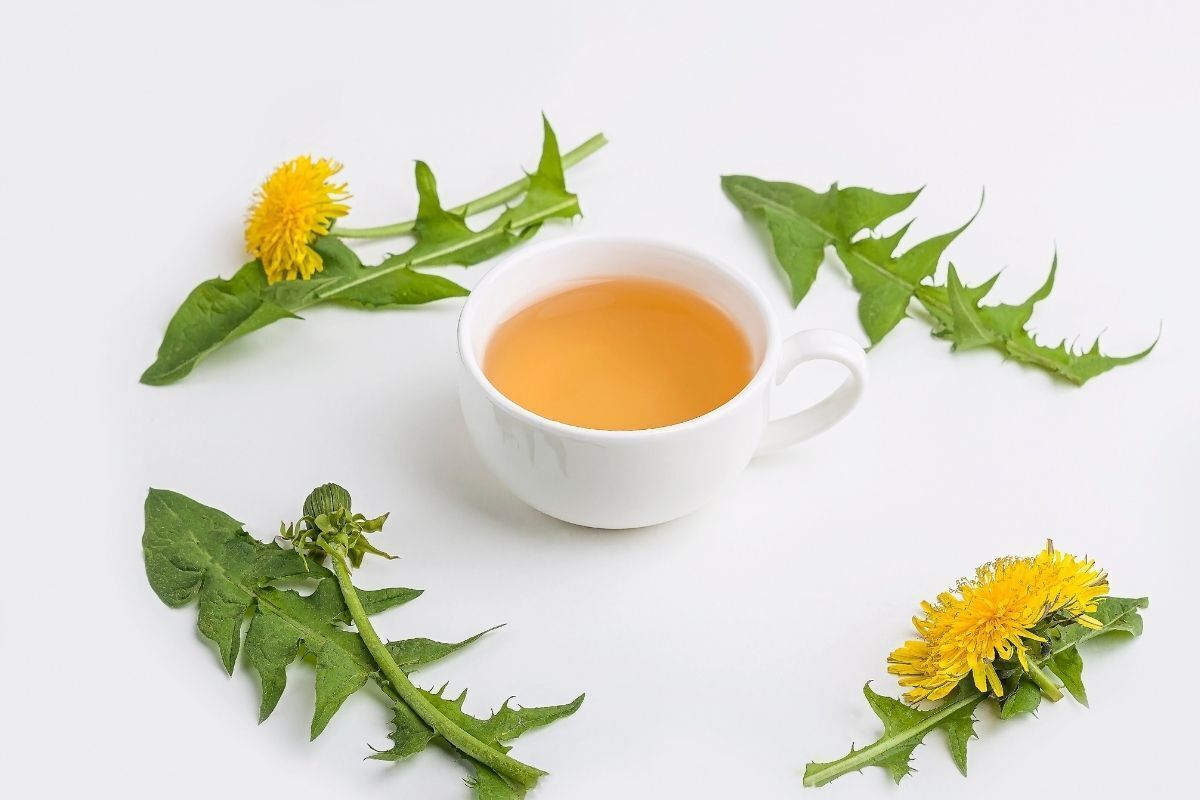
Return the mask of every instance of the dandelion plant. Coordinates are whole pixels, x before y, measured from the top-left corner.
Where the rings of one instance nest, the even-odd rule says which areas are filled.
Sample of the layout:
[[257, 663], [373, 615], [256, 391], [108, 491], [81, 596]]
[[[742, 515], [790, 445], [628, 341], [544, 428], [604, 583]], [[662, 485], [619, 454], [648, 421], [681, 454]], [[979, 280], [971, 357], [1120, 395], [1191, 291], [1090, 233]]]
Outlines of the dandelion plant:
[[981, 305], [997, 280], [997, 274], [975, 287], [964, 284], [952, 263], [944, 285], [933, 280], [941, 258], [952, 242], [974, 221], [974, 216], [960, 227], [907, 247], [902, 253], [897, 253], [912, 221], [887, 236], [871, 235], [879, 225], [905, 211], [918, 198], [919, 191], [891, 195], [864, 188], [833, 186], [823, 193], [792, 183], [767, 181], [746, 175], [723, 176], [722, 185], [728, 197], [746, 216], [764, 222], [775, 256], [790, 285], [793, 304], [798, 306], [810, 290], [828, 247], [832, 247], [859, 294], [858, 318], [872, 345], [880, 343], [909, 312], [914, 303], [923, 308], [933, 326], [932, 335], [949, 341], [953, 350], [991, 347], [1014, 361], [1035, 366], [1076, 386], [1116, 367], [1141, 360], [1155, 345], [1125, 357], [1102, 354], [1098, 336], [1090, 348], [1079, 350], [1064, 340], [1053, 346], [1040, 342], [1028, 328], [1036, 304], [1045, 299], [1053, 287], [1057, 264], [1056, 254], [1045, 283], [1021, 304]]
[[[198, 600], [200, 632], [216, 644], [224, 669], [231, 674], [240, 653], [258, 674], [262, 688], [260, 720], [272, 713], [285, 688], [287, 666], [303, 655], [316, 665], [316, 696], [310, 736], [320, 735], [344, 701], [371, 680], [378, 684], [393, 709], [392, 747], [373, 753], [372, 758], [399, 762], [439, 742], [459, 755], [474, 773], [468, 780], [480, 800], [514, 800], [522, 797], [546, 772], [511, 757], [507, 743], [527, 731], [573, 714], [583, 702], [583, 694], [567, 704], [537, 708], [513, 707], [506, 701], [488, 719], [477, 718], [464, 711], [465, 691], [455, 697], [417, 685], [411, 673], [478, 640], [487, 630], [451, 644], [421, 638], [384, 642], [370, 617], [417, 598], [422, 592], [404, 587], [362, 591], [353, 585], [351, 574], [367, 555], [390, 557], [367, 538], [381, 531], [388, 515], [370, 518], [352, 511], [349, 492], [331, 483], [314, 490], [304, 502], [300, 521], [282, 526], [274, 543], [253, 538], [232, 517], [172, 491], [151, 490], [147, 499], [143, 546], [149, 584], [164, 603], [176, 607]], [[305, 595], [281, 584], [308, 583], [313, 590]]]
[[[589, 156], [606, 143], [599, 133], [563, 156], [550, 123], [543, 119], [543, 145], [537, 169], [523, 178], [467, 204], [448, 209], [442, 206], [433, 172], [423, 161], [414, 165], [419, 210], [413, 220], [367, 228], [342, 228], [336, 222], [349, 212], [347, 184], [334, 181], [342, 166], [331, 159], [302, 156], [277, 167], [257, 192], [245, 226], [246, 249], [254, 257], [231, 277], [206, 280], [190, 292], [169, 322], [154, 363], [141, 375], [141, 382], [153, 385], [170, 384], [187, 376], [201, 359], [236, 339], [284, 319], [298, 319], [303, 311], [322, 302], [369, 310], [405, 307], [468, 294], [467, 289], [444, 277], [422, 271], [426, 267], [479, 264], [531, 239], [549, 219], [572, 219], [581, 213], [577, 196], [566, 189], [564, 169]], [[411, 235], [412, 245], [374, 265], [364, 265], [343, 239], [375, 239]], [[468, 225], [467, 216], [503, 205], [507, 208], [491, 223], [477, 230]]]
[[1140, 611], [1148, 606], [1147, 598], [1130, 599], [1108, 596], [1108, 576], [1092, 560], [1057, 551], [1051, 542], [1037, 557], [1004, 558], [980, 567], [972, 579], [960, 582], [956, 589], [939, 594], [935, 603], [922, 602], [920, 615], [912, 620], [918, 636], [890, 653], [887, 668], [907, 690], [902, 701], [878, 694], [865, 685], [865, 698], [884, 726], [883, 735], [875, 742], [834, 761], [808, 763], [804, 776], [805, 786], [821, 786], [845, 774], [873, 765], [885, 769], [897, 783], [911, 772], [911, 754], [929, 732], [940, 728], [946, 733], [952, 760], [963, 775], [967, 775], [967, 740], [976, 737], [974, 712], [984, 700], [995, 702], [1003, 719], [1037, 710], [1043, 697], [1054, 703], [1063, 698], [1063, 687], [1079, 702], [1087, 705], [1079, 644], [1098, 636], [1119, 631], [1137, 636], [1143, 631]]

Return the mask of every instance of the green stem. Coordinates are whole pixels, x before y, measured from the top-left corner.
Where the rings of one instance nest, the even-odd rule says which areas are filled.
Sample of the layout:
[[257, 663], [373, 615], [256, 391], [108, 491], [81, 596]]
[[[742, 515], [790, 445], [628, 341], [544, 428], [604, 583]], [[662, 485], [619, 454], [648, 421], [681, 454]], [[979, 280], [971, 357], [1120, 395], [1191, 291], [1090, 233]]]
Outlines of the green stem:
[[877, 758], [894, 748], [921, 737], [938, 726], [949, 717], [969, 706], [977, 705], [986, 695], [971, 693], [938, 707], [935, 712], [922, 720], [920, 724], [909, 728], [890, 736], [886, 735], [874, 743], [843, 758], [810, 772], [806, 770], [803, 780], [804, 787], [816, 787], [824, 785], [841, 776], [850, 772], [859, 770], [874, 763]]
[[445, 258], [450, 255], [469, 248], [495, 237], [507, 235], [511, 230], [519, 230], [550, 218], [577, 202], [571, 197], [552, 206], [542, 209], [527, 216], [511, 219], [509, 226], [494, 226], [475, 233], [471, 236], [440, 247], [424, 251], [419, 256], [411, 258], [404, 253], [388, 257], [379, 266], [366, 270], [364, 274], [350, 281], [335, 282], [330, 288], [316, 292], [303, 303], [294, 306], [293, 310], [298, 311], [322, 301], [331, 299], [357, 285], [381, 278], [395, 271], [430, 264], [446, 263]]
[[1028, 673], [1030, 677], [1041, 690], [1044, 695], [1052, 702], [1056, 702], [1062, 699], [1064, 695], [1054, 681], [1035, 663], [1030, 661], [1028, 665]]
[[[467, 216], [502, 205], [523, 193], [530, 183], [527, 176], [500, 189], [464, 204], [450, 209], [451, 213]], [[385, 238], [408, 234], [414, 229], [415, 219], [387, 225], [362, 228], [355, 228], [336, 226], [329, 234], [343, 239], [353, 238], [364, 239]], [[596, 134], [580, 145], [564, 154], [561, 159], [564, 169], [575, 165], [603, 147], [608, 142], [603, 134]]]
[[952, 312], [948, 305], [943, 305], [938, 297], [931, 290], [933, 288], [923, 284], [918, 286], [915, 295], [919, 302], [926, 307], [930, 315], [936, 320], [934, 313], [935, 310], [947, 316], [951, 316]]
[[544, 772], [501, 753], [473, 736], [439, 711], [413, 683], [398, 665], [374, 629], [352, 583], [349, 568], [343, 554], [333, 549], [326, 549], [345, 602], [362, 640], [388, 683], [403, 702], [437, 733], [462, 753], [485, 765], [515, 784], [527, 789], [533, 787]]

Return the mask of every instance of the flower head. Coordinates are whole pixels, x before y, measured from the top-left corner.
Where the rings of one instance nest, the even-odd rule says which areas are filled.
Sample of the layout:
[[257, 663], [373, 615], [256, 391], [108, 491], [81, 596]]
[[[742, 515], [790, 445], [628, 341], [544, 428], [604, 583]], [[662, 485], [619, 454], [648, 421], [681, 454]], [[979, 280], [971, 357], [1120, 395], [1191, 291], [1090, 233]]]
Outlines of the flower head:
[[389, 514], [370, 519], [351, 510], [352, 499], [347, 490], [337, 484], [327, 483], [315, 488], [303, 503], [303, 516], [298, 523], [286, 525], [281, 522], [277, 543], [298, 551], [301, 555], [312, 554], [319, 561], [331, 553], [349, 560], [355, 568], [359, 567], [367, 554], [375, 554], [390, 559], [394, 557], [372, 545], [366, 535], [380, 532]]
[[278, 167], [258, 190], [246, 222], [245, 235], [248, 251], [260, 260], [269, 283], [300, 278], [307, 279], [323, 268], [321, 257], [310, 245], [318, 237], [328, 234], [333, 221], [349, 212], [348, 206], [342, 202], [349, 198], [346, 184], [334, 184], [329, 180], [341, 170], [341, 164], [324, 158], [315, 160], [308, 156], [301, 156]]
[[1040, 582], [1039, 591], [1045, 592], [1050, 613], [1066, 614], [1085, 627], [1096, 629], [1101, 628], [1101, 623], [1089, 615], [1097, 610], [1097, 598], [1106, 595], [1109, 589], [1107, 573], [1097, 567], [1094, 561], [1087, 559], [1080, 559], [1070, 554], [1054, 550], [1052, 542], [1048, 542], [1047, 547], [1037, 558], [1037, 576]]
[[904, 697], [910, 702], [945, 698], [969, 674], [977, 690], [1003, 696], [1004, 688], [995, 665], [1000, 662], [1028, 672], [1030, 642], [1047, 642], [1045, 634], [1052, 625], [1077, 623], [1090, 627], [1099, 627], [1099, 622], [1087, 615], [1097, 609], [1096, 599], [1108, 592], [1107, 576], [1092, 561], [1057, 552], [1049, 541], [1045, 550], [1033, 558], [1002, 558], [978, 568], [973, 579], [961, 581], [955, 591], [940, 594], [936, 603], [922, 603], [923, 615], [912, 620], [920, 637], [891, 652], [888, 669], [909, 690]]

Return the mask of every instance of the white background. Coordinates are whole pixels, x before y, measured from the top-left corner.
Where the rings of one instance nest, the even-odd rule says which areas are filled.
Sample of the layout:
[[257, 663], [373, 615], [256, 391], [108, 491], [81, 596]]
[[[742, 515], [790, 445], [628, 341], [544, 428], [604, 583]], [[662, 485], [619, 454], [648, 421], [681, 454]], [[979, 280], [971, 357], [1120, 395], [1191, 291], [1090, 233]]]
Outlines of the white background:
[[[670, 3], [383, 3], [4, 3], [1, 59], [5, 456], [0, 792], [11, 799], [93, 793], [185, 798], [287, 795], [466, 800], [460, 765], [435, 751], [398, 766], [359, 760], [386, 740], [386, 711], [370, 690], [351, 699], [316, 743], [307, 743], [312, 671], [298, 664], [276, 715], [258, 727], [256, 677], [241, 666], [230, 680], [195, 629], [195, 609], [167, 610], [147, 588], [140, 555], [141, 503], [148, 485], [175, 489], [228, 511], [265, 536], [321, 481], [344, 482], [362, 512], [393, 512], [381, 544], [404, 558], [363, 568], [362, 584], [422, 586], [426, 596], [379, 619], [384, 635], [456, 638], [503, 621], [509, 626], [418, 677], [472, 689], [468, 709], [483, 713], [512, 693], [524, 704], [553, 704], [589, 692], [580, 714], [518, 741], [514, 755], [550, 771], [539, 798], [798, 797], [804, 762], [831, 759], [880, 731], [859, 693], [865, 680], [894, 695], [883, 658], [906, 637], [915, 606], [995, 555], [1035, 553], [1046, 537], [1109, 568], [1114, 594], [1153, 596], [1144, 638], [1086, 648], [1091, 710], [1067, 701], [1011, 723], [983, 712], [966, 782], [954, 770], [939, 732], [916, 752], [917, 774], [897, 790], [879, 769], [819, 789], [822, 797], [1119, 796], [1185, 785], [1194, 717], [1197, 445], [1200, 127], [1194, 3]], [[351, 224], [378, 224], [412, 216], [411, 160], [430, 161], [451, 204], [498, 187], [535, 163], [544, 109], [568, 147], [601, 130], [613, 143], [567, 177], [587, 216], [538, 235], [643, 234], [688, 244], [735, 265], [767, 290], [787, 331], [826, 325], [858, 335], [854, 293], [838, 267], [827, 264], [809, 298], [794, 311], [758, 235], [719, 192], [719, 175], [738, 171], [823, 188], [833, 180], [896, 192], [924, 185], [913, 240], [960, 225], [986, 188], [984, 211], [949, 254], [972, 283], [1005, 266], [995, 299], [1021, 299], [1041, 283], [1056, 245], [1062, 259], [1057, 286], [1033, 320], [1046, 337], [1104, 334], [1109, 352], [1128, 353], [1163, 334], [1152, 356], [1077, 389], [983, 351], [951, 355], [921, 321], [905, 321], [870, 357], [874, 383], [860, 410], [837, 429], [783, 457], [757, 463], [701, 513], [654, 529], [614, 534], [578, 529], [541, 516], [506, 494], [470, 451], [454, 397], [456, 303], [382, 314], [320, 308], [228, 347], [171, 388], [138, 385], [172, 310], [194, 284], [242, 264], [241, 223], [252, 190], [276, 163], [303, 152], [340, 158], [354, 194]], [[782, 409], [818, 395], [835, 375], [815, 369], [780, 393]], [[487, 266], [445, 273], [473, 284]]]

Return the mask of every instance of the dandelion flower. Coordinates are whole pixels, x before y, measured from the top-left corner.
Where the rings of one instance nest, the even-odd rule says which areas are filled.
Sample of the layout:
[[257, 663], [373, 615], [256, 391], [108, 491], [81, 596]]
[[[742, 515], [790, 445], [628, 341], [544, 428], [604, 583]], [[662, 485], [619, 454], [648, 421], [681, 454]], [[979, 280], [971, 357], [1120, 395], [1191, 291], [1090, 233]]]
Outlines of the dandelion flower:
[[922, 603], [923, 615], [912, 620], [919, 636], [889, 654], [888, 669], [908, 690], [904, 698], [911, 702], [943, 699], [968, 675], [977, 690], [1002, 696], [1005, 689], [995, 665], [1000, 661], [1029, 673], [1038, 669], [1030, 662], [1030, 642], [1046, 642], [1046, 632], [1051, 625], [1075, 623], [1098, 628], [1100, 623], [1088, 615], [1097, 609], [1096, 599], [1108, 592], [1107, 576], [1093, 561], [1058, 552], [1049, 541], [1045, 550], [1033, 558], [1002, 558], [980, 567], [972, 579], [961, 581], [955, 591], [940, 594], [936, 603]]
[[345, 215], [349, 209], [343, 201], [349, 198], [346, 184], [333, 184], [330, 179], [341, 170], [341, 164], [324, 158], [315, 160], [308, 156], [301, 156], [278, 167], [258, 190], [246, 222], [245, 237], [248, 251], [260, 260], [269, 283], [299, 278], [308, 279], [323, 268], [321, 257], [310, 245], [318, 237], [328, 234], [334, 220]]
[[1070, 554], [1054, 550], [1052, 542], [1048, 542], [1046, 549], [1036, 558], [1038, 577], [1042, 584], [1041, 590], [1046, 593], [1050, 612], [1066, 614], [1086, 627], [1098, 630], [1102, 623], [1089, 615], [1097, 610], [1097, 599], [1107, 594], [1109, 589], [1107, 573], [1097, 567], [1093, 560], [1078, 558]]

